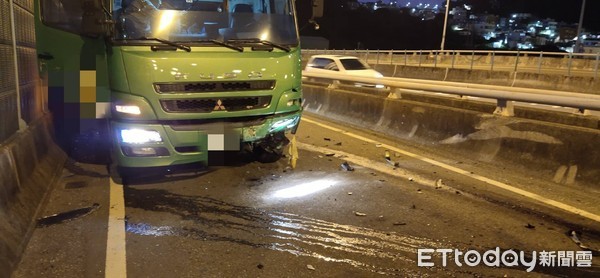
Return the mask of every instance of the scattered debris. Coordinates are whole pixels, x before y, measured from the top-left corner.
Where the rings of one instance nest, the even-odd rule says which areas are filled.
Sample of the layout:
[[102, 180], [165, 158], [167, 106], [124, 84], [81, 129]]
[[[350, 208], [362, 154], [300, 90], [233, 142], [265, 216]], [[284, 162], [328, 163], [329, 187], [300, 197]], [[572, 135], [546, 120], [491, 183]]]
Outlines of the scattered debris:
[[331, 139], [326, 137], [322, 139], [326, 140], [324, 141], [331, 141]]
[[444, 185], [445, 187], [445, 185], [442, 180], [443, 179], [438, 179], [435, 184], [435, 189], [439, 189], [443, 187]]
[[535, 226], [529, 223], [525, 226], [525, 227], [529, 229], [535, 229]]
[[567, 233], [567, 234], [577, 245], [581, 247], [582, 244], [577, 235], [577, 232], [574, 230], [572, 230]]
[[456, 191], [454, 192], [458, 195], [459, 195], [463, 194], [459, 191]]
[[392, 161], [390, 155], [390, 153], [387, 149], [385, 152], [385, 159], [387, 163], [394, 167], [398, 167], [400, 163]]
[[264, 267], [264, 265], [260, 264], [258, 264], [257, 267], [259, 269], [263, 269]]
[[325, 156], [319, 155], [318, 154], [318, 158], [323, 158]]
[[366, 216], [367, 214], [359, 212], [355, 212], [353, 213], [357, 216]]
[[326, 153], [325, 156], [330, 157], [335, 156], [335, 153]]
[[87, 182], [83, 181], [72, 181], [74, 182], [69, 182], [65, 184], [64, 188], [67, 189], [74, 189], [86, 187], [88, 184]]
[[349, 192], [346, 194], [350, 195], [353, 195], [353, 192]]
[[404, 222], [396, 222], [394, 223], [393, 224], [393, 225], [398, 226], [402, 226], [408, 224]]
[[345, 171], [353, 171], [355, 170], [352, 166], [347, 163], [349, 162], [345, 162], [343, 163], [342, 163], [340, 167]]
[[416, 205], [413, 204], [411, 208], [414, 209], [416, 209]]
[[414, 182], [414, 178], [413, 177], [409, 177], [408, 180], [412, 182], [413, 180]]
[[55, 214], [37, 219], [37, 227], [44, 227], [65, 222], [85, 216], [91, 213], [99, 208], [101, 206], [97, 203], [95, 203], [91, 206], [77, 209], [61, 213]]
[[591, 251], [594, 256], [596, 256], [600, 255], [600, 250], [595, 250], [583, 244], [579, 238], [578, 233], [578, 232], [574, 230], [570, 230], [567, 234], [572, 240], [575, 243], [582, 249], [586, 251]]
[[376, 145], [377, 148], [381, 148], [383, 145], [379, 143], [377, 144]]
[[339, 142], [334, 145], [338, 146], [342, 146], [342, 142]]
[[315, 267], [311, 266], [313, 265], [308, 264], [308, 265], [305, 266], [310, 270], [314, 270], [312, 271], [316, 270]]
[[398, 158], [402, 156], [400, 154], [395, 152], [394, 155], [397, 159]]
[[417, 193], [422, 193], [421, 189], [417, 189]]

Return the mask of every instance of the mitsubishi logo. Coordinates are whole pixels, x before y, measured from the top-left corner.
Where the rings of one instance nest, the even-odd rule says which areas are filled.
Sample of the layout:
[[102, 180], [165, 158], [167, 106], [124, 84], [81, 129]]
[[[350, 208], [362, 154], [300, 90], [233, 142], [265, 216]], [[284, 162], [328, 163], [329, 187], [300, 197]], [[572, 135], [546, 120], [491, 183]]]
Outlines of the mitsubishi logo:
[[216, 104], [213, 110], [213, 111], [226, 110], [225, 105], [224, 107], [221, 99], [219, 99]]

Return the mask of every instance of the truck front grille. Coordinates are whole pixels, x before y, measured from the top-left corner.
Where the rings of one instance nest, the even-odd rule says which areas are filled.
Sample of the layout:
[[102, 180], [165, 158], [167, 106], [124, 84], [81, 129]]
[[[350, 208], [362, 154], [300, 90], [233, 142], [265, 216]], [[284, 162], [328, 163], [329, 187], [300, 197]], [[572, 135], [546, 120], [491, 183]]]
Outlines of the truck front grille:
[[186, 99], [170, 100], [161, 100], [161, 105], [164, 111], [171, 113], [209, 113], [215, 111], [227, 111], [231, 112], [258, 109], [268, 107], [271, 101], [271, 96], [260, 96], [258, 97], [241, 97], [219, 98]]
[[253, 80], [251, 81], [216, 81], [198, 82], [160, 83], [155, 83], [154, 87], [157, 93], [163, 94], [184, 92], [191, 93], [220, 92], [239, 91], [273, 90], [275, 86], [275, 80]]

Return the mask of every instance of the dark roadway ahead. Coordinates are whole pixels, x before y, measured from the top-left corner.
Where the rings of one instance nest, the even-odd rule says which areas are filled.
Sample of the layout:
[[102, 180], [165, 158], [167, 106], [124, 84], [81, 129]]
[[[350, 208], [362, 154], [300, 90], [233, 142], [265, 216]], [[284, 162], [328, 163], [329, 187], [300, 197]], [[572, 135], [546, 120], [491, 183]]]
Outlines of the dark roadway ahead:
[[[223, 167], [212, 167], [207, 171], [141, 180], [122, 186], [111, 181], [104, 166], [70, 163], [65, 167], [61, 185], [54, 190], [44, 212], [44, 216], [91, 206], [92, 212], [70, 221], [37, 227], [14, 277], [226, 277], [366, 277], [477, 276], [508, 277], [537, 276], [600, 277], [597, 252], [593, 252], [593, 267], [543, 267], [538, 260], [531, 273], [523, 266], [508, 267], [466, 266], [458, 267], [450, 253], [447, 266], [443, 266], [440, 252], [425, 261], [435, 263], [430, 267], [418, 267], [418, 248], [487, 251], [499, 248], [499, 252], [524, 251], [526, 261], [531, 261], [533, 251], [567, 251], [571, 254], [600, 247], [600, 223], [597, 219], [600, 211], [599, 193], [585, 188], [567, 188], [547, 180], [547, 174], [495, 162], [485, 163], [468, 160], [449, 150], [441, 150], [337, 125], [306, 113], [297, 135], [300, 158], [296, 169], [290, 169], [285, 158], [276, 163], [264, 164], [241, 158]], [[434, 166], [426, 160], [412, 157], [407, 152], [418, 154], [442, 163]], [[581, 248], [568, 233], [573, 230], [586, 249]], [[345, 162], [355, 171], [345, 171], [341, 165]], [[528, 197], [517, 194], [518, 190], [529, 193]], [[384, 160], [388, 149], [391, 162]], [[94, 211], [93, 203], [100, 204]]]

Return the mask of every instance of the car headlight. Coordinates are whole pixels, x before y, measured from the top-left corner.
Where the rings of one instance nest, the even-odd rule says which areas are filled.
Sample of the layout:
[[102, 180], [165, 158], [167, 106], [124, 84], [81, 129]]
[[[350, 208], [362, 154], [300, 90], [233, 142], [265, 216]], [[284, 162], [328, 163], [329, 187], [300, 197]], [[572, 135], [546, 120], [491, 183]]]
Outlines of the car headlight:
[[136, 144], [140, 144], [154, 142], [162, 142], [162, 139], [158, 131], [154, 131], [135, 129], [125, 129], [120, 132], [122, 142], [125, 143]]

